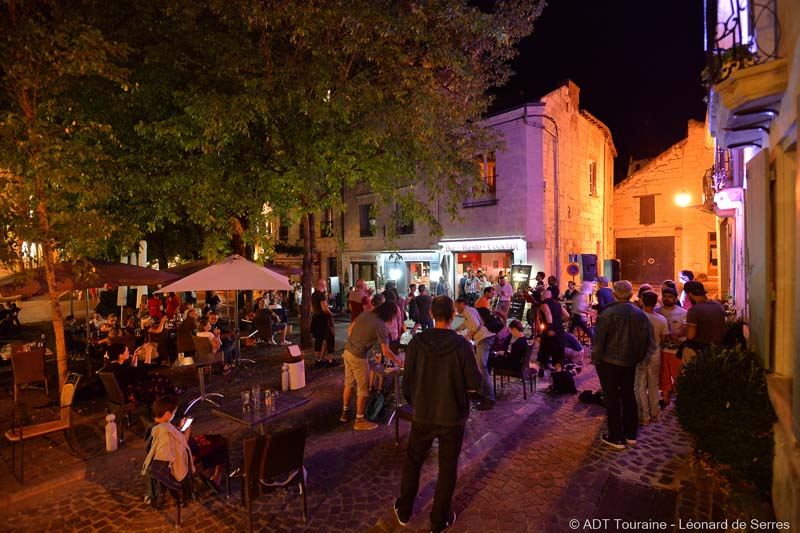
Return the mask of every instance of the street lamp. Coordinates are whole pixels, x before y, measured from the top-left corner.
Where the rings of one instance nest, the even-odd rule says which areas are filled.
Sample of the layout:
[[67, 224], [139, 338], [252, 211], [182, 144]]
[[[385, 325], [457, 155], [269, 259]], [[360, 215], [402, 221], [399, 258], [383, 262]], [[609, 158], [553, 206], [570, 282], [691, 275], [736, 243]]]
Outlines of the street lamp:
[[675, 195], [675, 203], [680, 207], [685, 207], [689, 205], [691, 201], [691, 195], [684, 190], [679, 193]]

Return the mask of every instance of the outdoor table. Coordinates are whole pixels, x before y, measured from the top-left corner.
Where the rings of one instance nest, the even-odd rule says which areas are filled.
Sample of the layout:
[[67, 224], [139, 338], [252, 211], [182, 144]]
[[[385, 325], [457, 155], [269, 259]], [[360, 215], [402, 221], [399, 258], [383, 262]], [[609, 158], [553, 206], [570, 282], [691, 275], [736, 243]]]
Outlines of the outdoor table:
[[230, 402], [211, 410], [212, 414], [219, 417], [226, 418], [249, 428], [257, 426], [259, 435], [265, 435], [266, 425], [267, 421], [284, 414], [309, 402], [309, 398], [290, 392], [281, 392], [276, 400], [274, 408], [268, 408], [262, 404], [251, 406], [247, 409], [243, 409], [241, 399]]
[[[218, 354], [211, 354], [211, 357], [205, 360], [196, 360], [189, 364], [183, 364], [182, 367], [189, 366], [194, 366], [197, 370], [200, 395], [191, 401], [185, 411], [187, 414], [197, 402], [207, 402], [219, 408], [219, 404], [208, 397], [215, 396], [221, 398], [225, 397], [220, 393], [206, 393], [205, 389], [204, 368], [213, 364], [219, 362], [219, 358], [213, 357]], [[199, 359], [202, 355], [195, 356]]]

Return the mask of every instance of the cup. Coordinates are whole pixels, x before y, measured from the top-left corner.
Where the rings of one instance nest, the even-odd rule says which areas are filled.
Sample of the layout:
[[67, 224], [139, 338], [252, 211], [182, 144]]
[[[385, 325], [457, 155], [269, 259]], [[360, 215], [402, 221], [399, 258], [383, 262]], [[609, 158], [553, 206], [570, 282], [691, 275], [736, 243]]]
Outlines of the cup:
[[252, 388], [251, 395], [253, 403], [256, 407], [261, 405], [261, 389], [260, 385], [253, 385]]

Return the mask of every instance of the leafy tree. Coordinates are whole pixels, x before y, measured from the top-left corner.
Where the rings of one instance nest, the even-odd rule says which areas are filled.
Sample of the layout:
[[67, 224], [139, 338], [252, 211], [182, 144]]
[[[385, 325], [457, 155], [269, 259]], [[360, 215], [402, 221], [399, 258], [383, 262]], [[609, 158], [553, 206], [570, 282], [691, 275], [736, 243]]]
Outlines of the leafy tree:
[[116, 141], [108, 123], [100, 120], [90, 88], [102, 86], [103, 90], [123, 92], [126, 88], [126, 71], [120, 66], [128, 51], [125, 46], [108, 40], [94, 27], [86, 22], [79, 3], [41, 0], [21, 2], [9, 0], [0, 5], [0, 167], [4, 171], [0, 185], [0, 224], [13, 235], [0, 252], [5, 263], [14, 263], [19, 257], [15, 243], [22, 241], [41, 243], [49, 295], [52, 304], [59, 376], [61, 383], [66, 374], [66, 351], [61, 313], [56, 290], [54, 267], [61, 253], [67, 256], [92, 255], [103, 248], [106, 240], [119, 238], [122, 220], [107, 208], [113, 197], [118, 178], [115, 162], [109, 154]]
[[[463, 0], [423, 3], [413, 1], [369, 0], [307, 3], [299, 0], [242, 2], [237, 5], [249, 14], [250, 29], [257, 33], [272, 100], [265, 119], [275, 133], [273, 165], [283, 192], [297, 213], [305, 217], [304, 293], [310, 295], [312, 283], [313, 213], [329, 207], [343, 211], [342, 190], [365, 184], [386, 205], [400, 204], [403, 218], [425, 221], [433, 234], [441, 231], [436, 206], [440, 206], [447, 216], [456, 216], [467, 190], [483, 187], [473, 162], [474, 155], [497, 147], [499, 140], [479, 124], [490, 102], [487, 89], [505, 82], [510, 74], [507, 62], [515, 53], [515, 42], [532, 31], [532, 23], [544, 5], [538, 0], [499, 1], [482, 10]], [[301, 327], [303, 345], [310, 343], [310, 298], [304, 298]], [[390, 239], [396, 224], [387, 224]]]

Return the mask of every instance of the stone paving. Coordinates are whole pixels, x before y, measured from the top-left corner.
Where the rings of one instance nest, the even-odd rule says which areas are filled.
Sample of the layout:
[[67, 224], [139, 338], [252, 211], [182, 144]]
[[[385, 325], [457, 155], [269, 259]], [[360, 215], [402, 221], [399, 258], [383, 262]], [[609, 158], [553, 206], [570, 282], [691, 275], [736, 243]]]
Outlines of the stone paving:
[[[494, 410], [473, 413], [467, 424], [454, 507], [459, 516], [454, 531], [570, 531], [569, 519], [610, 518], [597, 516], [598, 505], [613, 478], [669, 492], [677, 497], [674, 515], [697, 519], [712, 516], [715, 505], [711, 485], [690, 467], [691, 442], [679, 427], [671, 410], [666, 411], [658, 422], [642, 429], [638, 445], [621, 452], [606, 449], [597, 439], [605, 421], [603, 408], [578, 403], [577, 396], [554, 396], [541, 389], [525, 403], [518, 379], [501, 394]], [[359, 434], [338, 421], [343, 373], [340, 367], [315, 369], [307, 357], [309, 403], [279, 420], [271, 429], [297, 423], [309, 423], [307, 450], [309, 521], [303, 524], [299, 494], [295, 487], [258, 500], [253, 507], [257, 531], [401, 531], [390, 508], [398, 490], [404, 447], [394, 445], [393, 426]], [[164, 531], [174, 529], [175, 509], [170, 499], [157, 511], [151, 511], [143, 501], [144, 487], [140, 471], [144, 454], [142, 436], [129, 433], [123, 448], [109, 455], [103, 451], [102, 414], [92, 403], [87, 404], [78, 435], [87, 458], [85, 462], [70, 454], [62, 436], [34, 440], [26, 448], [26, 485], [21, 488], [5, 466], [0, 464], [0, 482], [5, 489], [0, 496], [0, 530], [29, 531]], [[233, 481], [229, 500], [201, 488], [198, 501], [183, 509], [183, 529], [201, 531], [246, 531], [247, 519], [239, 495], [239, 484]], [[206, 406], [195, 408], [195, 432], [212, 432], [227, 436], [232, 442], [232, 464], [241, 464], [240, 441], [246, 430], [232, 422], [214, 417]], [[436, 473], [435, 445], [421, 479], [421, 490], [408, 531], [425, 531], [427, 526]], [[257, 352], [258, 369], [250, 379], [277, 387], [279, 378], [278, 348]], [[245, 385], [228, 377], [215, 377], [210, 388], [234, 395]], [[579, 390], [599, 388], [593, 368], [588, 366], [576, 379]], [[345, 323], [337, 323], [338, 339], [344, 339]], [[10, 455], [10, 447], [4, 442], [0, 451], [6, 460]], [[408, 433], [408, 424], [401, 421], [401, 440]]]

